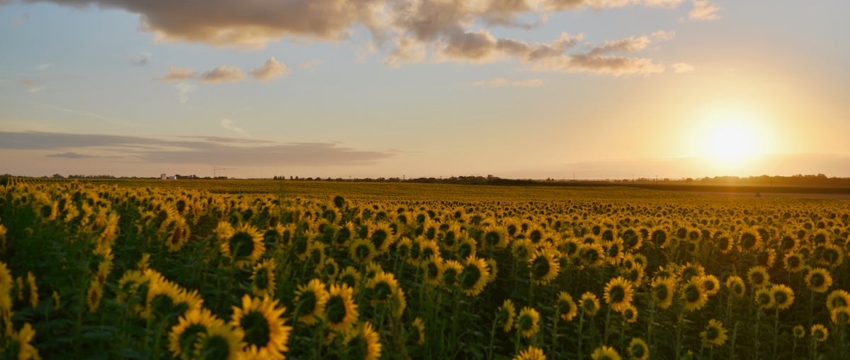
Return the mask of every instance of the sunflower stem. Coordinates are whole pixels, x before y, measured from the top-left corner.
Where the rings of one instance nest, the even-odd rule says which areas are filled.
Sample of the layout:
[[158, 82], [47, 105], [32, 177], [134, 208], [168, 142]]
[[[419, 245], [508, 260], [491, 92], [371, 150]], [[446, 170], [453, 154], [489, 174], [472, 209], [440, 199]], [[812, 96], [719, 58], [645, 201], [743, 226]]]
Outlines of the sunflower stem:
[[559, 316], [557, 309], [556, 308], [553, 325], [552, 339], [552, 343], [550, 351], [553, 357], [557, 357], [555, 355], [557, 347], [558, 328]]
[[497, 314], [494, 318], [493, 324], [491, 327], [490, 337], [488, 349], [488, 356], [487, 358], [491, 360], [493, 359], [494, 341], [495, 337], [495, 333], [498, 321], [498, 312]]
[[610, 303], [607, 308], [605, 322], [604, 332], [603, 343], [606, 344], [608, 343], [609, 333], [610, 316], [611, 312], [611, 308]]

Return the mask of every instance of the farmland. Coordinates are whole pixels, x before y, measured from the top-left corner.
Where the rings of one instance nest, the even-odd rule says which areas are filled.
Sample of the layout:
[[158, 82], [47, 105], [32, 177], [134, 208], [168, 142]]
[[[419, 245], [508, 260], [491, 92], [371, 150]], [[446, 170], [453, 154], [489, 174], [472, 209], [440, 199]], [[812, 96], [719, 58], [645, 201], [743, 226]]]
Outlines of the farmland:
[[0, 193], [0, 346], [9, 358], [62, 358], [209, 359], [266, 358], [427, 359], [714, 359], [839, 359], [849, 352], [847, 327], [850, 322], [850, 269], [845, 258], [850, 245], [850, 201], [826, 198], [729, 196], [621, 187], [483, 186], [433, 184], [226, 180], [196, 181], [9, 179]]

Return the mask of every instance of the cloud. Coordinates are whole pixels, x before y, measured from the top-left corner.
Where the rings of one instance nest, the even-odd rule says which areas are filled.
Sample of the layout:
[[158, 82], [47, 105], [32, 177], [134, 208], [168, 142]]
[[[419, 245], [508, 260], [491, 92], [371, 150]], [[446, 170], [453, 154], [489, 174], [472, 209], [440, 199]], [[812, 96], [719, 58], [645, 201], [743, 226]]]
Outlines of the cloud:
[[221, 126], [225, 129], [229, 131], [234, 132], [244, 137], [250, 137], [250, 135], [243, 129], [234, 125], [232, 120], [225, 118], [220, 121]]
[[720, 8], [714, 5], [708, 0], [692, 0], [693, 8], [688, 15], [689, 19], [694, 20], [708, 21], [712, 20], [716, 20], [720, 18], [718, 14]]
[[28, 93], [36, 93], [49, 89], [49, 87], [44, 86], [37, 82], [31, 79], [28, 78], [21, 81], [25, 88]]
[[182, 68], [170, 67], [167, 75], [159, 80], [167, 82], [181, 81], [189, 79], [195, 76], [195, 71], [190, 68]]
[[650, 39], [644, 35], [640, 37], [631, 37], [615, 41], [610, 41], [600, 46], [595, 47], [586, 55], [590, 57], [595, 57], [599, 55], [621, 52], [634, 52], [642, 50], [650, 43]]
[[152, 54], [148, 52], [143, 52], [139, 54], [131, 57], [129, 59], [131, 63], [137, 66], [147, 66], [151, 60]]
[[263, 66], [250, 72], [251, 75], [257, 80], [264, 81], [268, 81], [276, 78], [286, 74], [290, 71], [285, 64], [278, 62], [273, 56], [267, 60]]
[[237, 67], [232, 67], [223, 65], [212, 70], [205, 72], [197, 77], [203, 83], [219, 84], [226, 83], [236, 82], [244, 80], [245, 74]]
[[319, 142], [293, 142], [253, 141], [214, 137], [185, 137], [171, 140], [147, 137], [97, 134], [76, 134], [49, 132], [16, 132], [0, 131], [0, 149], [8, 150], [47, 151], [52, 152], [43, 156], [62, 157], [73, 157], [77, 154], [89, 153], [98, 155], [81, 155], [94, 157], [103, 153], [145, 163], [158, 164], [195, 164], [206, 165], [213, 163], [222, 166], [340, 166], [373, 164], [393, 157], [395, 153], [374, 151], [359, 150], [333, 143]]
[[659, 30], [657, 31], [652, 33], [651, 36], [655, 41], [666, 41], [671, 40], [676, 37], [676, 32], [674, 31], [669, 31]]
[[[494, 35], [490, 28], [497, 26], [517, 26], [529, 29], [545, 21], [552, 13], [586, 8], [603, 9], [637, 6], [675, 8], [681, 5], [685, 0], [477, 0], [473, 1], [451, 0], [296, 0], [278, 1], [256, 0], [232, 1], [219, 0], [200, 3], [192, 0], [150, 1], [124, 0], [29, 0], [78, 7], [93, 5], [102, 8], [119, 8], [139, 15], [142, 29], [153, 33], [156, 41], [175, 41], [207, 44], [218, 47], [263, 48], [269, 42], [283, 39], [336, 42], [352, 40], [355, 29], [366, 29], [371, 34], [367, 44], [355, 44], [357, 48], [376, 49], [384, 54], [383, 64], [395, 67], [420, 61], [485, 63], [494, 61], [551, 62], [553, 58], [581, 56], [564, 54], [579, 37], [571, 37], [547, 43], [533, 43]], [[604, 43], [593, 56], [615, 51], [636, 51], [646, 46], [640, 40], [664, 41], [673, 37], [673, 32], [657, 32], [649, 36], [632, 38], [628, 44], [637, 48], [616, 48], [617, 44]], [[200, 81], [212, 83], [240, 81], [245, 77], [238, 68], [221, 67], [199, 76]], [[265, 66], [250, 73], [256, 78], [265, 80], [280, 72], [276, 68]], [[180, 73], [162, 79], [168, 81], [184, 81], [193, 73]], [[595, 62], [612, 60], [603, 57], [593, 58]], [[708, 4], [706, 0], [696, 0], [695, 4]]]
[[476, 86], [499, 87], [508, 86], [531, 87], [539, 87], [543, 85], [543, 81], [539, 79], [515, 80], [511, 80], [504, 78], [498, 78], [490, 80], [473, 82], [472, 85]]
[[175, 85], [178, 93], [178, 100], [181, 104], [185, 104], [189, 99], [189, 94], [193, 93], [197, 91], [197, 86], [195, 85], [184, 82], [180, 82]]
[[298, 64], [298, 67], [302, 69], [311, 69], [316, 67], [322, 64], [322, 60], [310, 60]]
[[54, 66], [54, 64], [52, 63], [43, 63], [45, 64], [41, 64], [35, 67], [34, 66], [34, 70], [39, 71], [43, 71], [48, 69]]
[[95, 156], [82, 154], [74, 152], [64, 152], [66, 153], [49, 154], [45, 157], [56, 158], [81, 159], [82, 158], [97, 158], [100, 156]]
[[690, 72], [694, 71], [694, 67], [692, 65], [685, 63], [681, 62], [677, 62], [672, 65], [675, 74], [676, 73], [683, 73]]
[[[637, 52], [646, 48], [652, 41], [649, 36], [641, 36], [639, 37], [631, 37], [605, 43], [594, 47], [583, 53], [576, 53], [568, 55], [549, 56], [531, 64], [530, 70], [537, 71], [582, 72], [613, 75], [648, 74], [664, 72], [664, 66], [656, 63], [651, 59], [612, 55], [612, 54]], [[665, 37], [670, 36], [666, 32]]]

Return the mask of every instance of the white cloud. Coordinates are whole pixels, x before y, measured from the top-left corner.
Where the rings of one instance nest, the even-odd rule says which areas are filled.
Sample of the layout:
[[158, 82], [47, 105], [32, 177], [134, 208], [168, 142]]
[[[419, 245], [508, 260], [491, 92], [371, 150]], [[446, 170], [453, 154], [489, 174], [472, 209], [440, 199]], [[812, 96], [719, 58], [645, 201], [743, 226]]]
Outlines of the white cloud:
[[315, 60], [311, 60], [303, 62], [299, 64], [298, 65], [299, 68], [304, 69], [309, 69], [314, 68], [322, 64], [322, 60], [313, 59]]
[[710, 2], [710, 0], [693, 0], [693, 9], [689, 13], [688, 17], [692, 20], [698, 20], [705, 21], [716, 20], [720, 18], [719, 13], [720, 8]]
[[544, 84], [542, 80], [538, 79], [516, 80], [511, 80], [504, 78], [497, 78], [489, 80], [473, 82], [472, 85], [476, 86], [499, 87], [509, 86], [530, 87], [539, 87]]
[[45, 64], [41, 64], [35, 67], [34, 66], [34, 70], [39, 71], [43, 71], [48, 69], [54, 66], [54, 64], [52, 63], [43, 63]]
[[167, 75], [159, 80], [167, 82], [181, 81], [189, 79], [195, 76], [195, 71], [190, 68], [181, 68], [171, 67]]
[[243, 137], [250, 137], [250, 135], [243, 129], [235, 125], [232, 120], [225, 118], [220, 121], [221, 126], [225, 129], [232, 132], [236, 133]]
[[263, 66], [250, 72], [250, 73], [256, 80], [265, 81], [269, 81], [273, 79], [277, 78], [290, 72], [286, 65], [277, 61], [273, 56], [267, 60]]
[[218, 84], [242, 81], [246, 75], [237, 67], [232, 67], [223, 65], [206, 72], [198, 76], [199, 80], [204, 83]]
[[178, 93], [178, 100], [181, 104], [185, 104], [189, 99], [189, 94], [195, 93], [197, 90], [197, 86], [195, 85], [184, 82], [180, 82], [175, 85]]
[[681, 62], [677, 62], [672, 65], [675, 74], [676, 73], [683, 73], [690, 72], [694, 71], [694, 67], [692, 65], [685, 63]]

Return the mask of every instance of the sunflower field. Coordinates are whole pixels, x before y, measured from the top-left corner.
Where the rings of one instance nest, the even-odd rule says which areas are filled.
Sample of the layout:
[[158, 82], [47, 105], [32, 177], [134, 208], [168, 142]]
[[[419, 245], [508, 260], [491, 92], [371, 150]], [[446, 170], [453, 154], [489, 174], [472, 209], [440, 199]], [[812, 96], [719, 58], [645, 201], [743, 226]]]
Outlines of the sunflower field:
[[0, 190], [0, 358], [5, 359], [680, 359], [836, 359], [849, 358], [850, 270], [845, 257], [850, 246], [850, 202], [844, 200], [785, 198], [743, 198], [630, 189], [568, 189], [407, 184], [368, 186], [280, 182], [251, 191], [249, 180], [229, 188], [219, 182], [87, 181], [10, 179]]

